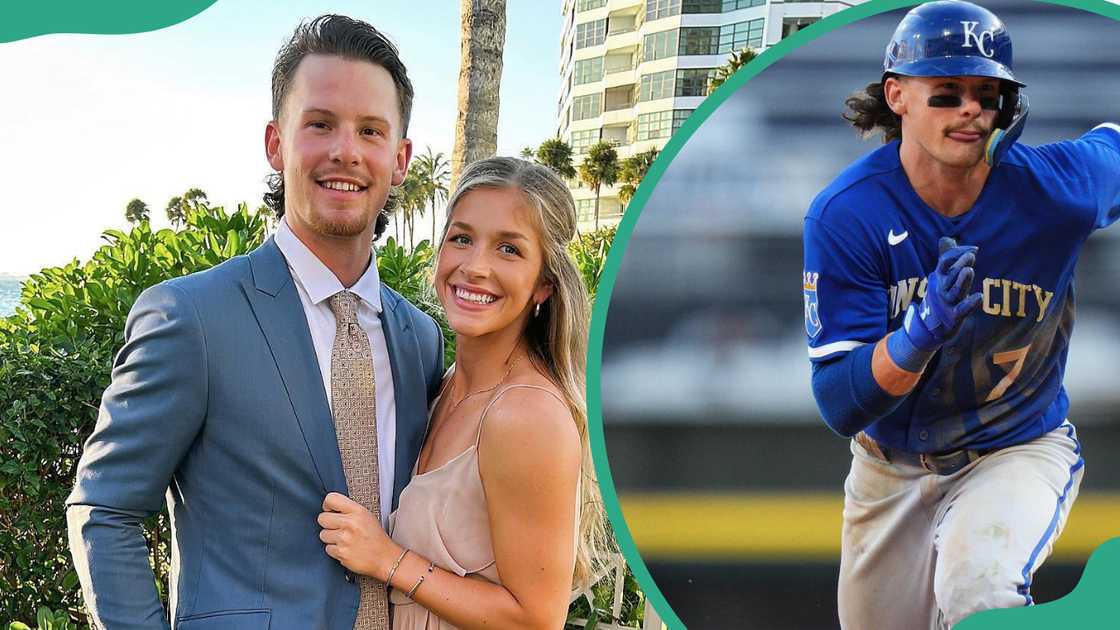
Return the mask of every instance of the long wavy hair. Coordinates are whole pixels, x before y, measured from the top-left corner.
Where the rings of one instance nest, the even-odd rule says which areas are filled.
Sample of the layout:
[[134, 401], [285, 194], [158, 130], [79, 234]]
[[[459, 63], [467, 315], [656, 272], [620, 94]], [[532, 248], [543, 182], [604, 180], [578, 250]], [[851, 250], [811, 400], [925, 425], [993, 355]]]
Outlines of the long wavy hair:
[[551, 296], [541, 304], [540, 315], [530, 318], [524, 334], [535, 362], [546, 367], [549, 377], [560, 389], [575, 422], [581, 440], [581, 474], [577, 553], [573, 584], [578, 587], [586, 585], [610, 548], [599, 489], [590, 450], [585, 396], [585, 365], [590, 314], [588, 294], [576, 264], [567, 247], [576, 236], [577, 215], [571, 194], [562, 179], [545, 166], [510, 157], [495, 157], [474, 162], [465, 168], [447, 204], [448, 214], [439, 243], [445, 242], [453, 207], [470, 191], [479, 188], [516, 189], [522, 193], [543, 249], [542, 276], [554, 286]]
[[850, 95], [845, 101], [847, 111], [841, 116], [860, 132], [862, 137], [867, 138], [882, 132], [884, 144], [902, 138], [901, 117], [892, 111], [886, 101], [882, 82], [868, 84], [865, 88]]

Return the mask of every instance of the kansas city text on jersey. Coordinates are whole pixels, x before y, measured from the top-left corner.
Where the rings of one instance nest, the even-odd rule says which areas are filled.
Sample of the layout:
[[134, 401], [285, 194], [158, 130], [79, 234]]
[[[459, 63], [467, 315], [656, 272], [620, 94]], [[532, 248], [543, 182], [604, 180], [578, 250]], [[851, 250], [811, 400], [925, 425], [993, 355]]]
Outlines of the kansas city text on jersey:
[[[982, 308], [984, 313], [994, 316], [1023, 318], [1031, 316], [1038, 322], [1042, 321], [1055, 293], [1034, 283], [1025, 283], [1005, 278], [982, 278], [980, 282], [983, 297]], [[894, 319], [902, 314], [914, 299], [920, 300], [925, 297], [927, 278], [913, 277], [901, 280], [889, 287], [890, 319]]]

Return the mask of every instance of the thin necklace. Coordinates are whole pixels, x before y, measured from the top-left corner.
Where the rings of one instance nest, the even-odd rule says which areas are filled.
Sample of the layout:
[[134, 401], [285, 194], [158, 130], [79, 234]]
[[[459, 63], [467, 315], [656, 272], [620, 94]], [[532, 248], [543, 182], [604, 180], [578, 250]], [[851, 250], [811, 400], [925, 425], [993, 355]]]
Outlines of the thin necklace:
[[[492, 386], [469, 393], [464, 396], [452, 406], [450, 410], [446, 412], [444, 418], [450, 418], [456, 409], [466, 400], [480, 394], [492, 391], [502, 384], [508, 377], [524, 355], [522, 355], [513, 361], [500, 380]], [[511, 356], [517, 348], [516, 346], [511, 352]]]

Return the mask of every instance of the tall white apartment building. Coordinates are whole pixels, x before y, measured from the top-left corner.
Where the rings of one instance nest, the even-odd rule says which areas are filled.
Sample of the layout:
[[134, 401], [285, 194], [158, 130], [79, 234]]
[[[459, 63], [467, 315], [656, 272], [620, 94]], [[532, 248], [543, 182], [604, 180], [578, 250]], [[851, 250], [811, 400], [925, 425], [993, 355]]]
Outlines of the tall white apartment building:
[[[557, 136], [572, 145], [575, 163], [581, 163], [591, 145], [603, 140], [615, 144], [620, 160], [652, 148], [660, 150], [707, 94], [708, 79], [716, 69], [726, 63], [729, 53], [748, 47], [760, 52], [806, 25], [864, 0], [598, 0], [562, 0], [563, 23], [560, 60], [561, 89], [558, 104]], [[599, 225], [617, 223], [624, 209], [616, 185], [600, 190]], [[595, 192], [578, 184], [578, 178], [571, 183], [582, 230], [590, 227], [594, 219]]]

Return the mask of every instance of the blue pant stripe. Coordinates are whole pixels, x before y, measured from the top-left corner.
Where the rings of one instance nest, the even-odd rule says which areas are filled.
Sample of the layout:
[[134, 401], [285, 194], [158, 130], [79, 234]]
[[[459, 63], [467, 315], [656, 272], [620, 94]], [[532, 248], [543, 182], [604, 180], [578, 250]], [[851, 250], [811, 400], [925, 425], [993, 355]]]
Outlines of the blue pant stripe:
[[1069, 478], [1056, 502], [1054, 513], [1046, 530], [1031, 554], [1026, 564], [1022, 569], [1023, 585], [1019, 587], [1018, 591], [1025, 599], [1024, 606], [1029, 606], [1034, 603], [1029, 591], [1031, 582], [1030, 570], [1034, 565], [1038, 556], [1049, 541], [1057, 527], [1062, 505], [1072, 487], [1075, 473], [1083, 467], [1085, 461], [1080, 456], [1081, 446], [1074, 434], [1074, 428], [1070, 423], [1061, 425], [1067, 429], [1067, 435], [1075, 444], [1074, 452], [1079, 455], [1078, 460], [1069, 468]]

